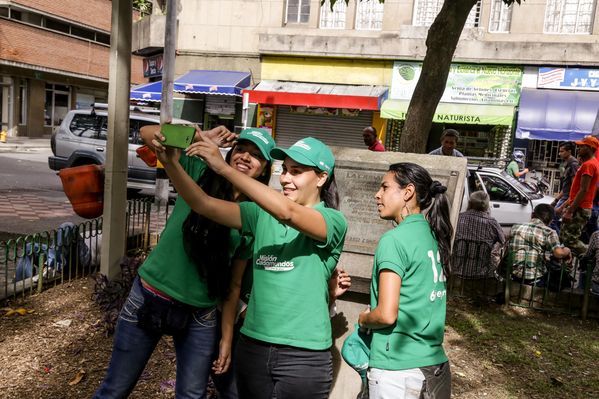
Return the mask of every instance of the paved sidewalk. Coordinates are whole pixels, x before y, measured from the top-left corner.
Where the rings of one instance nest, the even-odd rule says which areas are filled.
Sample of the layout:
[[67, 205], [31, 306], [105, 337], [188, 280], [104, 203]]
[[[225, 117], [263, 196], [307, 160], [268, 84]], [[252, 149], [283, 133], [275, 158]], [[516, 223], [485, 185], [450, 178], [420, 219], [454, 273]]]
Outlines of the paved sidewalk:
[[6, 142], [0, 142], [0, 153], [5, 152], [31, 152], [43, 150], [50, 149], [50, 136], [46, 137], [37, 138], [21, 137], [7, 137]]

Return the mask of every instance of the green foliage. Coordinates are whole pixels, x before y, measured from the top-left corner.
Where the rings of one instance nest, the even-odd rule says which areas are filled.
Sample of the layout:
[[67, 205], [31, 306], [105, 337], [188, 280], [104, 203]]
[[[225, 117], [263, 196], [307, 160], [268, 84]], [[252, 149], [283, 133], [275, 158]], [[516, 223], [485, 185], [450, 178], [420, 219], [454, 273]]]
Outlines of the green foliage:
[[150, 0], [133, 0], [133, 8], [139, 11], [142, 15], [146, 15], [151, 14], [152, 10], [152, 1]]

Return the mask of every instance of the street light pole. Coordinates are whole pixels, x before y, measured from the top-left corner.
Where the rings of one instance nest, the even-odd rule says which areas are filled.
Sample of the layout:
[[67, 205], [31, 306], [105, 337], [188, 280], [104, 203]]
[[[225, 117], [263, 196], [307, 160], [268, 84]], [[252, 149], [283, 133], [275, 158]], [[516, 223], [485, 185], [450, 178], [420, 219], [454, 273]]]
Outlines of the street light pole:
[[107, 150], [105, 166], [105, 183], [101, 257], [101, 273], [112, 279], [120, 274], [120, 261], [126, 250], [126, 206], [127, 200], [126, 193], [128, 161], [129, 107], [129, 97], [131, 74], [132, 12], [132, 0], [112, 1], [112, 19], [109, 76], [108, 105], [108, 129]]
[[[177, 10], [177, 0], [167, 0], [166, 7], [166, 14], [165, 35], [163, 61], [162, 86], [162, 91], [160, 113], [160, 124], [171, 123], [173, 116], [173, 90], [175, 62], [176, 38]], [[158, 168], [157, 173], [155, 193], [155, 203], [160, 206], [166, 206], [168, 200], [169, 184], [168, 177], [163, 168]]]

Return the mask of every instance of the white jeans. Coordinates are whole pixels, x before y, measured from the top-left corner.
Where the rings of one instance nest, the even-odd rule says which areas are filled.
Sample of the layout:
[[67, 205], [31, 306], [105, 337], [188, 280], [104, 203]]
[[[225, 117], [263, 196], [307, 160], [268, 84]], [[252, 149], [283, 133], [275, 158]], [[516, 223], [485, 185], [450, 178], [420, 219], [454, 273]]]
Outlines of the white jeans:
[[403, 370], [386, 370], [370, 368], [367, 373], [369, 388], [369, 399], [419, 399], [425, 378], [421, 370], [418, 368]]

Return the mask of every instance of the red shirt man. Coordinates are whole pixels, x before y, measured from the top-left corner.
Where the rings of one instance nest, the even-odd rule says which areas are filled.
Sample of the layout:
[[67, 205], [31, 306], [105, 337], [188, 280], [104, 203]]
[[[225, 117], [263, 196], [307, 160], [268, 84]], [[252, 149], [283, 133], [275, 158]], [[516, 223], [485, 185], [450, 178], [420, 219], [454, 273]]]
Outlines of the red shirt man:
[[581, 159], [582, 163], [573, 180], [568, 200], [560, 207], [556, 211], [562, 215], [563, 226], [560, 232], [560, 238], [564, 245], [568, 246], [577, 256], [582, 256], [586, 251], [586, 246], [580, 239], [581, 232], [591, 215], [591, 210], [593, 205], [593, 201], [599, 182], [599, 161], [595, 158], [595, 153], [599, 147], [599, 140], [592, 136], [587, 136], [582, 140], [575, 142], [578, 147], [578, 154]]
[[386, 151], [383, 145], [378, 139], [377, 134], [375, 127], [370, 126], [363, 129], [363, 139], [366, 146], [367, 144], [369, 151], [382, 152]]

